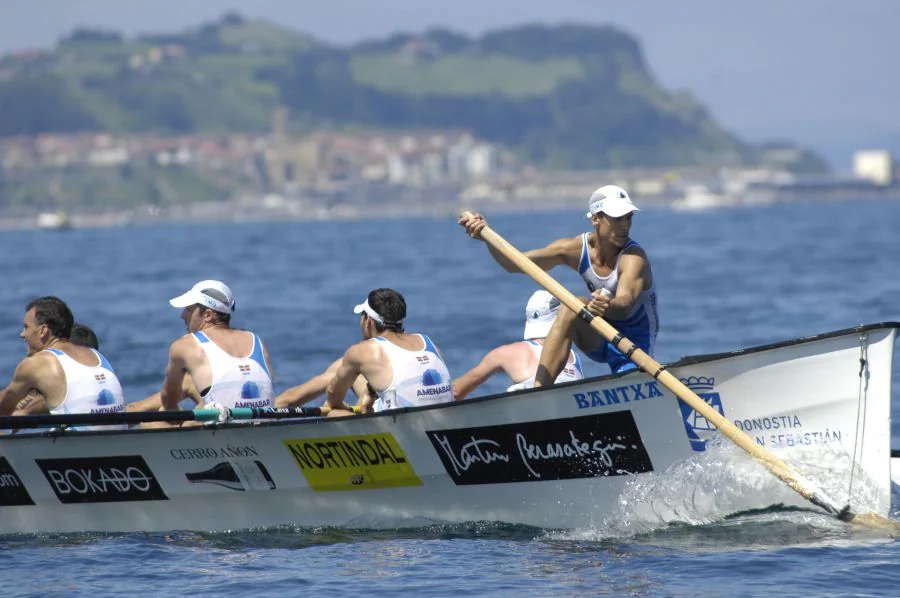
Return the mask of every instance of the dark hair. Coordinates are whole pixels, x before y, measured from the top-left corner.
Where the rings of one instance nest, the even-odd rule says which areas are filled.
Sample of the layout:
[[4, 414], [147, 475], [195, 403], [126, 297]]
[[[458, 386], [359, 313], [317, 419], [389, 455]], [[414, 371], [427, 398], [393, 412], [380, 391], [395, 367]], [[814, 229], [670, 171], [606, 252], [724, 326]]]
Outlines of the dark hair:
[[62, 339], [69, 339], [74, 321], [72, 313], [66, 304], [59, 298], [52, 296], [45, 296], [33, 300], [28, 303], [26, 307], [26, 312], [30, 311], [33, 307], [35, 311], [35, 320], [38, 325], [46, 325], [54, 337]]
[[[225, 294], [217, 289], [201, 289], [201, 293], [218, 301], [225, 305], [229, 305], [233, 311], [237, 308], [234, 301], [229, 301]], [[230, 325], [231, 314], [226, 314], [205, 306], [201, 304], [197, 304], [200, 308], [208, 311], [212, 311], [215, 315], [214, 321], [217, 323], [222, 323]]]
[[88, 326], [77, 322], [73, 324], [70, 335], [70, 341], [74, 344], [91, 348], [96, 350], [99, 349], [99, 342], [97, 337], [93, 330]]
[[380, 288], [369, 292], [367, 299], [368, 303], [371, 308], [383, 318], [384, 322], [383, 324], [373, 320], [377, 331], [381, 332], [386, 330], [396, 332], [403, 332], [403, 321], [406, 316], [406, 304], [402, 295], [398, 292], [392, 289], [386, 288]]
[[194, 305], [201, 310], [210, 312], [214, 315], [213, 319], [214, 323], [223, 323], [230, 326], [231, 315], [223, 313], [198, 303]]

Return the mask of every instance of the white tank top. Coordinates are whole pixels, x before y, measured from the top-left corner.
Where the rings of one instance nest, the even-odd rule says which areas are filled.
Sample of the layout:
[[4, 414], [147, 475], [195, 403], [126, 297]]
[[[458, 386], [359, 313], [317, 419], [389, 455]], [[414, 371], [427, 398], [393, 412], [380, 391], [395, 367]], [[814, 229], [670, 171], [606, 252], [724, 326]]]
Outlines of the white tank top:
[[[626, 336], [630, 336], [625, 331], [633, 333], [637, 332], [649, 336], [651, 351], [659, 328], [657, 301], [655, 283], [641, 293], [628, 316], [621, 320], [607, 319]], [[621, 250], [617, 258], [615, 266], [607, 277], [602, 277], [596, 274], [592, 268], [589, 256], [588, 233], [583, 233], [582, 238], [583, 244], [578, 271], [590, 291], [606, 289], [615, 296], [618, 284], [618, 264], [624, 251], [632, 246], [641, 247], [638, 243], [630, 239]]]
[[225, 352], [202, 332], [196, 332], [192, 335], [197, 339], [209, 362], [212, 374], [212, 382], [209, 390], [203, 397], [205, 402], [214, 401], [228, 408], [265, 408], [274, 407], [274, 391], [270, 373], [265, 360], [261, 341], [255, 334], [248, 332], [253, 338], [253, 349], [248, 357], [234, 357]]
[[[556, 379], [554, 384], [583, 379], [584, 377], [579, 355], [570, 349], [570, 356], [575, 358], [571, 363], [567, 362], [562, 371]], [[514, 384], [507, 389], [507, 392], [532, 388], [534, 384], [536, 372], [530, 378], [524, 381]], [[543, 346], [534, 340], [522, 341], [528, 343], [529, 348], [533, 351], [538, 361], [541, 355]]]
[[[91, 349], [98, 361], [97, 366], [89, 366], [79, 363], [59, 349], [46, 349], [46, 351], [54, 355], [60, 364], [66, 376], [66, 395], [62, 402], [56, 407], [50, 410], [50, 414], [83, 414], [120, 413], [125, 411], [125, 401], [120, 383], [107, 360], [98, 352]], [[119, 425], [70, 427], [69, 429], [86, 430], [116, 430], [127, 429], [127, 424]]]
[[401, 348], [382, 337], [372, 339], [382, 347], [391, 363], [393, 371], [393, 378], [391, 383], [385, 390], [375, 389], [378, 395], [373, 407], [376, 412], [391, 409], [429, 405], [453, 401], [452, 385], [449, 370], [428, 335], [416, 335], [422, 338], [424, 345], [422, 350], [412, 351]]

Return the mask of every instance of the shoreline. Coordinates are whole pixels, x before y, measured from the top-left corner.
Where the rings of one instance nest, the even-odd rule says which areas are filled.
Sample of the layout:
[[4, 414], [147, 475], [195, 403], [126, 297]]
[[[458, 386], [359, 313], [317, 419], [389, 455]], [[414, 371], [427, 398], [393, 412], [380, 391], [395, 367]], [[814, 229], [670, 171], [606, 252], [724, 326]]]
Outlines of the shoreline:
[[[464, 210], [481, 211], [494, 214], [535, 213], [569, 210], [583, 211], [586, 207], [586, 199], [578, 198], [546, 202], [501, 202], [495, 201], [443, 202], [427, 205], [416, 203], [401, 203], [385, 205], [358, 204], [314, 205], [303, 201], [285, 200], [276, 205], [268, 205], [263, 201], [233, 200], [222, 202], [206, 202], [179, 206], [164, 210], [143, 208], [97, 212], [58, 212], [65, 215], [65, 226], [40, 226], [39, 221], [40, 213], [0, 215], [0, 232], [11, 231], [45, 230], [59, 232], [76, 229], [155, 226], [196, 222], [209, 223], [249, 223], [272, 222], [351, 221], [367, 219], [401, 219], [421, 217], [454, 218]], [[794, 196], [776, 197], [764, 202], [742, 201], [727, 201], [693, 207], [680, 206], [677, 200], [667, 196], [647, 197], [638, 199], [641, 209], [698, 212], [720, 209], [745, 209], [776, 204], [892, 201], [900, 198], [891, 196], [883, 197], [826, 196]]]

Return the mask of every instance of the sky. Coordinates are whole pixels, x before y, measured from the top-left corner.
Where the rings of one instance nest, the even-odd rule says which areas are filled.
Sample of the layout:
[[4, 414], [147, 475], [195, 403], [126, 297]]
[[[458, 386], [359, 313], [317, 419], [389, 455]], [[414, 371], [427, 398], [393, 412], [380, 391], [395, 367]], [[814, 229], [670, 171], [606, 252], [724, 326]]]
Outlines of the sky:
[[649, 67], [662, 85], [671, 90], [688, 91], [703, 103], [721, 124], [748, 141], [787, 139], [821, 152], [840, 170], [848, 170], [853, 150], [886, 146], [900, 156], [900, 0], [331, 0], [325, 1], [285, 0], [0, 0], [0, 53], [28, 47], [51, 47], [57, 39], [79, 26], [113, 29], [129, 35], [177, 31], [217, 19], [227, 11], [236, 11], [248, 17], [262, 17], [327, 42], [345, 44], [438, 26], [473, 35], [526, 23], [564, 23], [611, 24], [636, 36], [641, 41]]

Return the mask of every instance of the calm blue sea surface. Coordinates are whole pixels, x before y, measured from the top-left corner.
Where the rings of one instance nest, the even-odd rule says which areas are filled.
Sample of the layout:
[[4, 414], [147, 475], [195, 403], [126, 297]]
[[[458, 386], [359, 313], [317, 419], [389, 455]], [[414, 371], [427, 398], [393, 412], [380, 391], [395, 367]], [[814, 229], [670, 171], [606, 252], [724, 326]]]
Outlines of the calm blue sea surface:
[[[898, 595], [900, 546], [882, 533], [844, 524], [808, 511], [781, 511], [745, 514], [700, 525], [685, 523], [623, 537], [598, 528], [561, 532], [488, 522], [381, 530], [286, 528], [214, 534], [197, 533], [0, 537], [0, 573], [6, 595], [298, 595], [309, 592], [337, 595], [675, 595], [679, 596], [802, 595]], [[54, 294], [69, 302], [78, 320], [93, 326], [131, 401], [159, 390], [169, 343], [185, 332], [179, 313], [166, 302], [201, 279], [220, 278], [232, 286], [238, 303], [234, 324], [256, 331], [269, 347], [279, 392], [319, 372], [358, 339], [358, 319], [351, 310], [372, 288], [387, 286], [402, 291], [408, 302], [407, 330], [428, 332], [441, 347], [455, 376], [474, 365], [489, 348], [521, 337], [524, 303], [535, 287], [528, 277], [503, 273], [480, 243], [468, 239], [452, 218], [383, 221], [228, 224], [82, 230], [0, 232], [0, 383], [6, 384], [25, 348], [18, 336], [25, 303], [35, 296]], [[632, 234], [649, 252], [660, 297], [661, 327], [656, 358], [667, 362], [689, 354], [720, 352], [880, 321], [900, 320], [900, 204], [844, 201], [688, 212], [648, 209], [636, 216]], [[486, 210], [490, 225], [523, 251], [588, 229], [580, 210], [493, 216]], [[900, 364], [895, 360], [893, 448], [900, 448]], [[552, 273], [572, 290], [584, 293], [575, 272], [558, 270]], [[504, 390], [507, 381], [495, 379], [483, 391]], [[590, 363], [588, 374], [605, 374], [606, 367]]]

